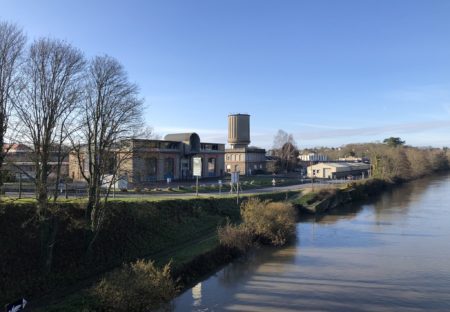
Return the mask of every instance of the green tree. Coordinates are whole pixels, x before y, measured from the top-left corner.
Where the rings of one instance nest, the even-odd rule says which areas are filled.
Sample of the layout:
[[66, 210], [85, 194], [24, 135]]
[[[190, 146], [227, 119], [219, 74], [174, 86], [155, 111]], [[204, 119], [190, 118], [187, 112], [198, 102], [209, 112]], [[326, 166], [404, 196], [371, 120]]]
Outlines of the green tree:
[[401, 138], [397, 137], [388, 137], [390, 138], [386, 138], [383, 142], [384, 143], [391, 147], [395, 147], [404, 145], [405, 143], [405, 141], [402, 141]]

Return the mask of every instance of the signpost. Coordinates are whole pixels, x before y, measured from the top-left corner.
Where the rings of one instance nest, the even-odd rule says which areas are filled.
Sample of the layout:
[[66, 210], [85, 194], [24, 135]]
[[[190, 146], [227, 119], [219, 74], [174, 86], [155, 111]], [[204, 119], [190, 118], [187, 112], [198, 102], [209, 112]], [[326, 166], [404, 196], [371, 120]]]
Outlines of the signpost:
[[25, 307], [27, 305], [27, 301], [23, 298], [18, 300], [13, 303], [7, 305], [6, 308], [6, 312], [15, 312], [22, 311]]
[[236, 172], [232, 172], [231, 175], [231, 193], [233, 190], [233, 186], [236, 185], [237, 203], [239, 206], [239, 182], [240, 172], [238, 171]]
[[193, 176], [197, 177], [196, 178], [196, 196], [198, 196], [199, 181], [199, 177], [203, 176], [202, 175], [202, 158], [200, 157], [194, 157], [193, 160]]

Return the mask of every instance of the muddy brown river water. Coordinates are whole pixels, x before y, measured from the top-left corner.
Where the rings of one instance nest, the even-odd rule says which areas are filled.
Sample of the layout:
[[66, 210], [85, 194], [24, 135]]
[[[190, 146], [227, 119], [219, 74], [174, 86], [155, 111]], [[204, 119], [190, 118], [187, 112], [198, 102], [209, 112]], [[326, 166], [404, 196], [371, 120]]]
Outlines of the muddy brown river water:
[[302, 220], [297, 227], [297, 240], [289, 246], [280, 249], [261, 248], [247, 257], [234, 262], [182, 294], [174, 302], [174, 311], [450, 311], [450, 174], [415, 181], [388, 191], [370, 202], [355, 204], [317, 219]]

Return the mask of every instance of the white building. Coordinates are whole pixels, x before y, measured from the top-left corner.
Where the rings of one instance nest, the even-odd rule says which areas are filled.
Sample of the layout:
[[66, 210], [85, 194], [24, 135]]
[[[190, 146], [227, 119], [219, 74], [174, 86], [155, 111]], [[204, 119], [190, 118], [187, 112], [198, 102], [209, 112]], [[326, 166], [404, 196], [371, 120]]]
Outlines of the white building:
[[310, 178], [334, 179], [338, 179], [351, 177], [356, 178], [362, 177], [367, 178], [369, 174], [370, 165], [365, 163], [321, 163], [314, 165], [307, 167], [307, 176]]
[[303, 154], [298, 156], [298, 158], [300, 161], [309, 162], [324, 162], [328, 161], [328, 157], [325, 155], [313, 153], [308, 153], [310, 154]]

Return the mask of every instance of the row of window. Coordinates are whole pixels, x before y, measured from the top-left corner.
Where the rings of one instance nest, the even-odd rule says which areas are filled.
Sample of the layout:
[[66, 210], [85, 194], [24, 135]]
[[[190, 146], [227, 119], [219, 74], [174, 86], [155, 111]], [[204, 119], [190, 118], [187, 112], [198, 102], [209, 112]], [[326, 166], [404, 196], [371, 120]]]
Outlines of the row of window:
[[[254, 164], [252, 169], [250, 165], [249, 167], [248, 170], [263, 170], [263, 164]], [[228, 164], [226, 168], [228, 173], [232, 171], [232, 165]], [[235, 172], [240, 171], [240, 169], [239, 165], [234, 165], [234, 168], [233, 168]]]
[[247, 153], [245, 154], [226, 154], [226, 160], [229, 161], [244, 161], [246, 158], [246, 160], [251, 162], [258, 161], [265, 161], [265, 156], [264, 154], [254, 153]]
[[218, 151], [219, 149], [219, 145], [217, 144], [202, 143], [201, 145], [201, 149], [204, 150], [211, 150]]
[[[158, 159], [154, 157], [144, 159], [144, 169], [142, 173], [136, 173], [136, 179], [143, 181], [152, 181], [156, 179], [158, 172]], [[164, 177], [175, 178], [175, 158], [165, 158], [164, 161], [164, 168], [163, 166]], [[216, 158], [209, 158], [207, 161], [207, 167], [208, 175], [214, 175], [216, 171]], [[183, 164], [183, 170], [182, 175], [186, 175], [187, 168], [187, 164]]]
[[160, 141], [151, 141], [147, 142], [135, 142], [134, 145], [135, 148], [153, 148], [162, 149], [179, 150], [180, 148], [180, 142]]
[[229, 161], [243, 161], [244, 159], [244, 157], [241, 157], [241, 154], [226, 154], [226, 160]]

